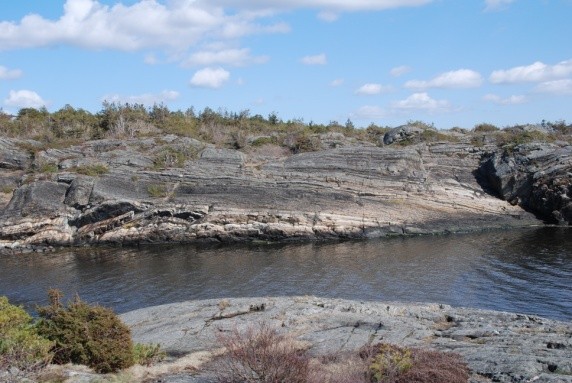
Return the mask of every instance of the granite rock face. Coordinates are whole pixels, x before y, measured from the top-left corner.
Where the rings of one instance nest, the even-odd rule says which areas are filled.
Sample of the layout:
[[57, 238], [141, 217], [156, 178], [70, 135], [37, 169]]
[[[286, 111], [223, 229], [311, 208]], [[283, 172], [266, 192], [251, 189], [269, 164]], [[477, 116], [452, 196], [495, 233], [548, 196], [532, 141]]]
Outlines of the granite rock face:
[[[217, 334], [246, 328], [264, 323], [292, 336], [308, 345], [310, 353], [315, 356], [355, 351], [365, 345], [382, 342], [411, 347], [420, 347], [461, 354], [471, 370], [470, 382], [572, 382], [572, 325], [539, 317], [474, 309], [455, 308], [438, 304], [415, 304], [355, 301], [309, 297], [285, 298], [243, 298], [186, 302], [142, 309], [123, 314], [121, 319], [130, 326], [135, 342], [159, 343], [172, 355], [181, 355], [217, 348]], [[180, 374], [163, 378], [163, 382], [199, 382], [210, 381], [199, 374]]]
[[553, 144], [528, 144], [515, 146], [514, 148], [495, 151], [484, 156], [481, 166], [480, 171], [485, 183], [497, 194], [514, 205], [518, 205], [537, 214], [545, 220], [563, 225], [569, 225], [572, 221], [572, 146], [561, 146]]
[[[344, 142], [339, 136], [335, 148], [293, 155], [273, 146], [248, 152], [217, 148], [186, 137], [165, 136], [159, 138], [91, 141], [78, 146], [61, 149], [38, 150], [32, 158], [10, 140], [3, 140], [1, 144], [14, 149], [9, 158], [22, 158], [20, 168], [0, 169], [1, 176], [17, 171], [22, 173], [10, 200], [0, 211], [0, 248], [23, 249], [49, 245], [72, 245], [102, 243], [135, 243], [350, 238], [365, 238], [392, 235], [426, 234], [536, 225], [542, 224], [533, 214], [485, 192], [475, 175], [479, 169], [490, 169], [480, 163], [488, 147], [474, 147], [469, 141], [423, 143], [407, 146], [379, 146]], [[547, 185], [552, 174], [545, 174]], [[560, 209], [565, 218], [568, 210]], [[489, 172], [496, 175], [494, 165]]]

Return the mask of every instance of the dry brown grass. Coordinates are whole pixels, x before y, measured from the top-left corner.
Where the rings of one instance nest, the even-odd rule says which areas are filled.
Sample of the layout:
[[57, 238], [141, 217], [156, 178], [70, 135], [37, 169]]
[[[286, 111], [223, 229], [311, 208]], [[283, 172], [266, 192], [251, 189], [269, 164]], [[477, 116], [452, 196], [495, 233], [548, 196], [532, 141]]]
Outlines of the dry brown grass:
[[468, 368], [459, 355], [424, 349], [402, 347], [395, 345], [381, 343], [376, 345], [363, 347], [358, 353], [346, 352], [316, 357], [312, 357], [306, 347], [301, 347], [299, 342], [264, 323], [256, 327], [251, 326], [244, 331], [233, 330], [220, 336], [218, 340], [226, 351], [211, 364], [210, 369], [220, 383], [273, 383], [280, 382], [303, 383], [464, 383], [468, 381]]
[[226, 351], [215, 363], [215, 372], [220, 383], [273, 383], [277, 382], [306, 383], [309, 369], [309, 358], [304, 350], [300, 350], [292, 340], [263, 322], [259, 327], [249, 327], [243, 333], [235, 329], [229, 334], [222, 334], [218, 340], [221, 345], [225, 347]]

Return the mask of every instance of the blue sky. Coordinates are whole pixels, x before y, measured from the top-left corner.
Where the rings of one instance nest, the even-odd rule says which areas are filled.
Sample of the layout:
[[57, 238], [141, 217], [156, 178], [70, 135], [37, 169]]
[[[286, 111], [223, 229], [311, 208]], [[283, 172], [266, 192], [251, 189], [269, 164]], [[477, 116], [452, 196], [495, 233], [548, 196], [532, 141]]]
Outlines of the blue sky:
[[439, 128], [470, 127], [485, 121], [499, 126], [572, 119], [572, 0], [122, 0], [22, 0], [5, 2], [0, 13], [0, 108], [13, 114], [23, 107], [46, 107], [53, 112], [67, 104], [94, 112], [100, 111], [103, 100], [151, 105], [162, 102], [172, 109], [221, 108], [235, 113], [244, 110], [265, 116], [274, 111], [284, 120], [301, 119], [318, 123], [352, 120], [356, 126], [375, 124], [395, 126], [410, 120], [424, 120]]

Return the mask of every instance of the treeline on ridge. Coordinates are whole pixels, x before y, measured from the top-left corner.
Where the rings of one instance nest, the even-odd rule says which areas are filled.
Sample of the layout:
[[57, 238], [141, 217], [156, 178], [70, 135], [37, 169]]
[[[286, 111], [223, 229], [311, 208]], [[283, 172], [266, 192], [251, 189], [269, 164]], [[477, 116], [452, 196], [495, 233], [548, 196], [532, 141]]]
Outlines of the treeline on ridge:
[[[216, 111], [208, 107], [198, 112], [192, 107], [184, 111], [179, 110], [173, 111], [163, 104], [158, 104], [148, 107], [142, 104], [116, 103], [104, 102], [100, 111], [94, 114], [81, 108], [77, 109], [69, 105], [51, 113], [45, 108], [23, 108], [15, 115], [10, 115], [0, 110], [0, 136], [40, 141], [49, 147], [74, 145], [83, 141], [107, 138], [136, 138], [172, 134], [194, 138], [217, 146], [238, 149], [269, 144], [286, 147], [293, 153], [317, 150], [321, 148], [321, 136], [325, 134], [341, 134], [345, 137], [358, 141], [380, 144], [380, 138], [392, 127], [373, 124], [366, 127], [356, 127], [349, 118], [344, 124], [332, 120], [327, 124], [306, 123], [301, 119], [282, 121], [274, 111], [266, 117], [259, 114], [251, 115], [250, 111], [231, 112], [221, 109]], [[445, 131], [436, 129], [434, 125], [419, 121], [410, 121], [406, 124], [425, 130], [419, 139], [425, 141], [455, 141], [461, 134], [473, 134], [473, 142], [478, 146], [483, 135], [495, 136], [496, 143], [503, 144], [508, 142], [521, 143], [533, 141], [545, 141], [568, 140], [572, 132], [572, 124], [567, 125], [565, 121], [547, 122], [543, 120], [540, 124], [516, 125], [501, 129], [489, 123], [481, 123], [470, 129], [456, 127]], [[400, 144], [416, 143], [407, 141]]]

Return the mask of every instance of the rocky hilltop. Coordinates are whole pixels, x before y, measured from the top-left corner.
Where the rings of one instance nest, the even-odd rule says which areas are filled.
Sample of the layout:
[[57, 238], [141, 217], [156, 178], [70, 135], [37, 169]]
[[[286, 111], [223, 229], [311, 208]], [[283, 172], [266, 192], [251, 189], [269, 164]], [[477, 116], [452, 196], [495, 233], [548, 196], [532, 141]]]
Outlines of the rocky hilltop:
[[434, 130], [399, 127], [387, 132], [372, 143], [348, 138], [339, 132], [313, 136], [318, 144], [314, 151], [293, 153], [273, 143], [266, 137], [251, 138], [252, 144], [240, 150], [224, 148], [186, 137], [171, 135], [132, 139], [100, 139], [64, 147], [50, 147], [30, 139], [0, 138], [0, 247], [6, 249], [37, 249], [49, 246], [112, 243], [128, 244], [168, 242], [364, 238], [392, 235], [426, 234], [537, 225], [546, 222], [567, 225], [572, 221], [571, 187], [572, 173], [572, 147], [565, 141], [499, 145], [482, 136], [460, 131], [438, 132]]

